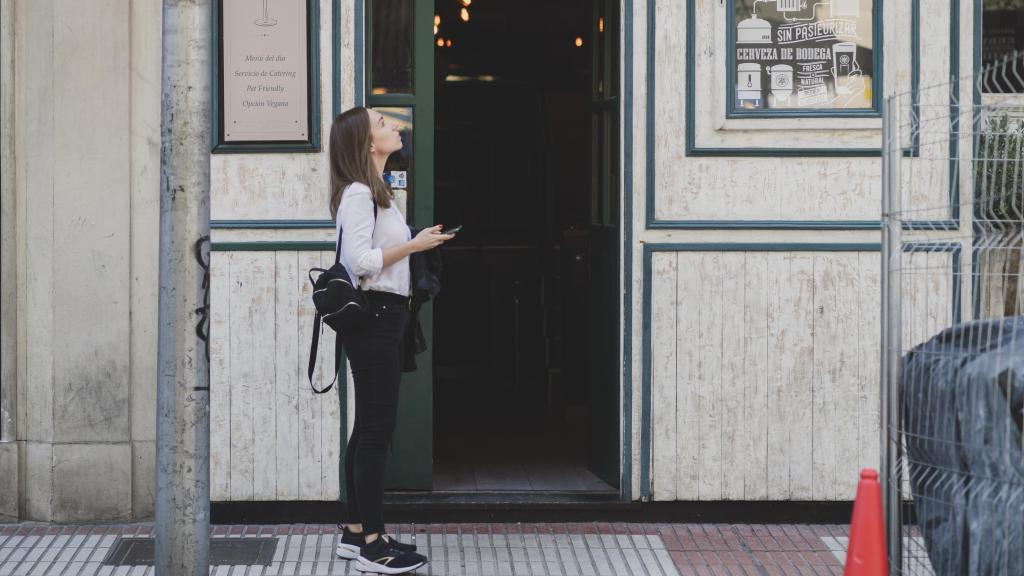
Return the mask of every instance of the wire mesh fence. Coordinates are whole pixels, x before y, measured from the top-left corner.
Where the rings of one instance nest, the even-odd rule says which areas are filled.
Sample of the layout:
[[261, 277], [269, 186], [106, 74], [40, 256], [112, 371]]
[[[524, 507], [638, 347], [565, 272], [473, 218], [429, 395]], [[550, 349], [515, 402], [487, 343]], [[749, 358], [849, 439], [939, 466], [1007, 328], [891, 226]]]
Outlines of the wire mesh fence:
[[1024, 82], [1024, 53], [1013, 52], [970, 79], [952, 78], [949, 83], [887, 98], [884, 109], [883, 160], [882, 391], [885, 509], [891, 574], [982, 575], [1024, 575], [1024, 278], [1024, 94], [983, 101], [978, 95]]

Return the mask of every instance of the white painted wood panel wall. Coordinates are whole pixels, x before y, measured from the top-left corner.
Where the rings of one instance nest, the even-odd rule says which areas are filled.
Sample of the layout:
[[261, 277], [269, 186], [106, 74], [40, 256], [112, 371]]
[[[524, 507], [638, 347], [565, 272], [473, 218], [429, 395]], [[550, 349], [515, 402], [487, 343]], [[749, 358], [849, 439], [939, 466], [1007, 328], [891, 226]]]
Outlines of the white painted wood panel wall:
[[[641, 359], [651, 371], [651, 497], [657, 500], [851, 500], [860, 466], [879, 466], [879, 418], [880, 254], [876, 252], [720, 252], [706, 251], [663, 251], [652, 255], [651, 317], [634, 318], [634, 343], [644, 321], [650, 321], [650, 356]], [[727, 2], [695, 0], [692, 22], [688, 22], [687, 2], [656, 2], [653, 31], [645, 19], [635, 19], [637, 38], [654, 37], [654, 95], [637, 97], [640, 102], [653, 101], [653, 180], [632, 223], [642, 244], [753, 243], [878, 243], [878, 230], [801, 230], [800, 221], [879, 220], [882, 188], [880, 159], [876, 156], [725, 156], [689, 154], [685, 145], [687, 99], [693, 98], [696, 145], [711, 148], [768, 148], [880, 147], [880, 119], [734, 119], [725, 114]], [[921, 156], [903, 161], [904, 206], [917, 211], [917, 219], [949, 219], [949, 90], [933, 89], [922, 94]], [[905, 278], [905, 347], [926, 339], [952, 323], [954, 255], [949, 252], [908, 253], [903, 263], [923, 272]], [[942, 0], [920, 1], [920, 66], [917, 78], [921, 88], [948, 83], [951, 57], [958, 60], [961, 73], [968, 71], [972, 56], [971, 17], [962, 9], [959, 29], [951, 30], [949, 3]], [[882, 9], [884, 58], [884, 94], [907, 92], [911, 85], [911, 3], [885, 2]], [[715, 221], [777, 220], [794, 224], [792, 231], [715, 227]], [[646, 211], [665, 222], [705, 221], [706, 228], [647, 227]], [[645, 53], [633, 60], [637, 86], [643, 86], [649, 72]], [[648, 126], [633, 124], [636, 150], [646, 144]], [[969, 170], [961, 169], [960, 200], [970, 198]], [[697, 33], [696, 51], [689, 55], [684, 32], [690, 24]], [[634, 267], [633, 309], [644, 306]], [[961, 304], [966, 319], [970, 287], [964, 275]], [[960, 85], [959, 101], [969, 102], [971, 82]], [[922, 235], [921, 240], [949, 242], [949, 235]], [[961, 270], [970, 270], [969, 246], [962, 253]], [[687, 85], [687, 66], [694, 65], [694, 85]], [[634, 266], [642, 266], [641, 249], [634, 249]], [[644, 174], [646, 165], [633, 165], [633, 174]]]
[[[878, 252], [657, 252], [653, 255], [651, 337], [652, 399], [652, 497], [657, 500], [849, 500], [853, 497], [860, 468], [879, 465], [879, 414], [880, 256]], [[952, 256], [948, 253], [908, 254], [910, 264], [930, 271], [909, 278], [905, 287], [908, 331], [919, 343], [950, 324], [952, 305]]]
[[[317, 396], [311, 391], [307, 376], [308, 355], [312, 332], [313, 311], [307, 271], [313, 267], [330, 267], [332, 252], [260, 251], [256, 252], [213, 252], [211, 260], [211, 494], [214, 501], [330, 500], [338, 499], [341, 434], [340, 403], [336, 391]], [[321, 337], [316, 377], [318, 388], [331, 381], [334, 364], [334, 332], [326, 328]]]
[[[338, 499], [340, 454], [342, 442], [340, 404], [336, 390], [323, 395], [313, 395], [306, 374], [312, 326], [312, 311], [307, 270], [315, 266], [328, 267], [334, 253], [283, 250], [212, 252], [211, 261], [211, 496], [213, 501], [322, 501]], [[320, 0], [320, 88], [321, 152], [309, 154], [217, 154], [211, 156], [211, 219], [216, 220], [320, 220], [329, 218], [327, 199], [329, 194], [327, 152], [333, 105], [333, 54], [337, 51], [340, 64], [340, 110], [345, 110], [354, 104], [354, 2], [339, 2], [340, 14], [334, 14], [332, 0]], [[332, 241], [333, 230], [281, 227], [269, 229], [213, 229], [212, 242], [255, 242]], [[317, 376], [320, 387], [332, 379], [334, 332], [325, 328], [321, 340]], [[336, 17], [339, 22], [339, 44], [335, 47], [331, 25]]]

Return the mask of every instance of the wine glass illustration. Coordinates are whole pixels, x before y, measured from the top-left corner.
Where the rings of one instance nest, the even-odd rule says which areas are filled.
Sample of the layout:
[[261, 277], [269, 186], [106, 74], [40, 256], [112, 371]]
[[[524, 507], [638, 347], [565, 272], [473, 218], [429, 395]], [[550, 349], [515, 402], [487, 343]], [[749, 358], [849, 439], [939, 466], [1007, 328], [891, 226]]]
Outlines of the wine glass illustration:
[[268, 12], [268, 0], [262, 0], [263, 6], [263, 13], [261, 18], [256, 19], [254, 23], [259, 26], [269, 27], [270, 26], [275, 26], [278, 22], [275, 18], [269, 17]]

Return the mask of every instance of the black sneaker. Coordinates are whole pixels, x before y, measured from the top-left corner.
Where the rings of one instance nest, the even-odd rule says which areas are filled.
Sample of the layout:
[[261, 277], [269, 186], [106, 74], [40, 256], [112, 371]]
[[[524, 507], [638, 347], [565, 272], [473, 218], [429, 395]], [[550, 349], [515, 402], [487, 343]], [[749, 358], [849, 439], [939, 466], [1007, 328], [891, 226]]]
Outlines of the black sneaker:
[[[336, 552], [337, 556], [345, 559], [354, 559], [358, 558], [360, 552], [360, 548], [364, 543], [364, 534], [351, 532], [346, 525], [341, 525], [342, 532], [336, 548]], [[400, 550], [407, 552], [415, 552], [417, 548], [416, 544], [408, 544], [400, 542], [389, 535], [384, 536], [389, 540]]]
[[365, 542], [363, 535], [352, 532], [346, 526], [342, 526], [342, 532], [335, 550], [338, 557], [346, 559], [354, 559], [358, 558], [361, 545]]
[[374, 542], [362, 546], [357, 560], [356, 569], [363, 572], [369, 572], [381, 574], [401, 574], [413, 571], [426, 564], [428, 560], [425, 556], [408, 550], [401, 549], [394, 540], [386, 540], [379, 536]]

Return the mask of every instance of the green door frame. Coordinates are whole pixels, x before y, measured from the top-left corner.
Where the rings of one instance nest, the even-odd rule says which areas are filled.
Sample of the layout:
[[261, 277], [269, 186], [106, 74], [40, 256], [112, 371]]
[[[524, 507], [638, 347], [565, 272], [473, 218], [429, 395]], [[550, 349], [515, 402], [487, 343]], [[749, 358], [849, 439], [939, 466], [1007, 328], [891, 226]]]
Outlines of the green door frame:
[[[421, 0], [406, 0], [413, 3], [413, 94], [373, 94], [373, 32], [372, 28], [373, 0], [365, 0], [364, 23], [365, 37], [365, 106], [370, 107], [397, 107], [410, 108], [412, 112], [413, 136], [412, 164], [408, 167], [411, 205], [407, 217], [412, 227], [426, 227], [434, 224], [434, 76], [433, 3]], [[433, 477], [433, 375], [432, 364], [433, 312], [431, 303], [427, 303], [419, 312], [419, 318], [427, 343], [427, 352], [417, 356], [418, 371], [404, 375], [402, 380], [397, 423], [387, 472], [386, 489], [431, 490]]]
[[613, 486], [622, 487], [620, 465], [624, 439], [619, 435], [619, 426], [608, 426], [608, 422], [618, 422], [621, 411], [620, 395], [621, 353], [619, 339], [621, 332], [618, 314], [607, 314], [608, 310], [622, 310], [622, 296], [619, 289], [621, 242], [620, 228], [619, 133], [620, 127], [619, 104], [619, 0], [594, 0], [591, 28], [592, 33], [591, 140], [590, 255], [591, 291], [589, 301], [591, 324], [587, 329], [591, 359], [588, 378], [589, 420], [587, 463], [592, 472]]
[[[372, 0], [356, 0], [357, 84], [356, 98], [368, 107], [411, 107], [413, 122], [413, 154], [410, 168], [411, 209], [407, 215], [412, 227], [432, 226], [434, 215], [434, 42], [433, 27], [434, 5], [433, 1], [407, 0], [413, 3], [413, 94], [372, 94]], [[606, 42], [594, 42], [593, 78], [603, 77], [610, 85], [599, 91], [596, 82], [592, 94], [592, 111], [599, 119], [605, 142], [601, 149], [592, 148], [593, 159], [603, 155], [603, 177], [599, 179], [596, 167], [592, 173], [594, 188], [591, 198], [593, 212], [592, 229], [613, 242], [602, 241], [601, 251], [613, 262], [616, 273], [615, 290], [601, 298], [606, 304], [626, 305], [618, 291], [621, 231], [619, 196], [623, 183], [619, 181], [619, 103], [620, 93], [619, 54], [622, 47], [619, 26], [621, 5], [632, 6], [630, 0], [594, 0], [604, 6]], [[432, 368], [433, 310], [428, 302], [419, 315], [429, 351], [416, 357], [420, 369], [403, 377], [398, 420], [386, 484], [389, 489], [431, 490], [433, 477], [433, 372]], [[614, 484], [619, 484], [622, 499], [630, 500], [626, 461], [622, 459], [629, 436], [620, 436], [615, 426], [614, 454], [591, 455], [591, 466], [602, 470], [599, 474]], [[624, 414], [619, 410], [620, 393], [619, 381], [622, 353], [618, 340], [619, 325], [616, 317], [613, 350], [602, 350], [611, 361], [600, 367], [602, 372], [612, 369], [615, 393], [614, 410], [601, 410], [618, 418]], [[598, 37], [598, 12], [595, 8], [593, 39]], [[606, 52], [599, 60], [598, 47]], [[604, 444], [613, 439], [602, 438]]]

